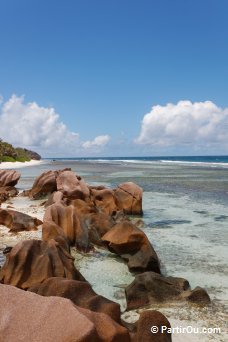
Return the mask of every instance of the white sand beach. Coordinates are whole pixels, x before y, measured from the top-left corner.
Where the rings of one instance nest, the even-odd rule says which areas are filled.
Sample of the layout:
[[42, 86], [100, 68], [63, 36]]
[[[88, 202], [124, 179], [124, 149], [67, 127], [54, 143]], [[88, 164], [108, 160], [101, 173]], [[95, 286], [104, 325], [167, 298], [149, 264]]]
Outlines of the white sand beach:
[[44, 160], [30, 160], [32, 161], [24, 162], [4, 162], [0, 163], [0, 169], [13, 169], [27, 167], [32, 166], [39, 165], [44, 162], [42, 161]]

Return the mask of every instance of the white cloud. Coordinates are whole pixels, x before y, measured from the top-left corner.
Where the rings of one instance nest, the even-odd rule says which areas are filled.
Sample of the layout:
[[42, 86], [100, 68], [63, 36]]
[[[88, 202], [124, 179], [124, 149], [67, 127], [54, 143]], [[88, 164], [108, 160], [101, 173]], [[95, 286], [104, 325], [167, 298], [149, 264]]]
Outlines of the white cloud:
[[210, 101], [200, 102], [180, 101], [176, 104], [170, 103], [164, 106], [153, 106], [150, 112], [144, 116], [141, 127], [141, 131], [138, 137], [135, 141], [138, 144], [152, 145], [163, 148], [172, 147], [181, 147], [192, 148], [196, 150], [200, 148], [208, 149], [216, 147], [218, 148], [228, 148], [228, 108], [224, 109], [220, 108]]
[[105, 146], [110, 140], [110, 136], [108, 135], [99, 135], [101, 136], [97, 136], [94, 140], [89, 140], [83, 143], [82, 142], [82, 147], [86, 149], [90, 149], [94, 147], [100, 147], [98, 148]]
[[2, 139], [18, 146], [40, 148], [44, 150], [57, 150], [67, 148], [72, 148], [79, 145], [79, 134], [69, 131], [64, 123], [60, 121], [59, 115], [56, 113], [54, 108], [50, 108], [40, 107], [36, 102], [24, 103], [24, 97], [20, 97], [13, 95], [8, 101], [3, 104], [0, 117], [0, 135]]
[[60, 119], [60, 117], [53, 107], [49, 107], [47, 108], [39, 106], [36, 102], [25, 103], [23, 96], [19, 97], [13, 94], [10, 99], [2, 104], [2, 107], [0, 113], [0, 138], [9, 142], [15, 146], [19, 146], [33, 149], [42, 154], [40, 155], [59, 156], [72, 156], [81, 155], [82, 147], [86, 149], [89, 152], [99, 152], [103, 146], [111, 139], [108, 135], [97, 136], [94, 140], [84, 142], [80, 141], [78, 133], [72, 132], [66, 126]]

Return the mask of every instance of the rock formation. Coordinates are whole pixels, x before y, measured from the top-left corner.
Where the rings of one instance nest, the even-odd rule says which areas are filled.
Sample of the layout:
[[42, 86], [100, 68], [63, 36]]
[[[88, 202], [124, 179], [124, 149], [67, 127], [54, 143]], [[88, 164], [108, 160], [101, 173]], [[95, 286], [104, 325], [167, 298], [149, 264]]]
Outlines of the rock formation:
[[[143, 226], [143, 221], [137, 218], [133, 219], [126, 215], [142, 215], [142, 188], [131, 182], [123, 183], [113, 190], [100, 186], [88, 186], [84, 180], [69, 169], [45, 172], [36, 178], [31, 190], [25, 193], [32, 199], [48, 198], [46, 202], [42, 230], [42, 240], [26, 240], [4, 250], [7, 259], [0, 272], [0, 305], [5, 308], [0, 311], [0, 335], [3, 340], [9, 342], [17, 340], [36, 341], [82, 341], [127, 342], [131, 340], [135, 342], [171, 342], [171, 335], [160, 330], [161, 326], [171, 327], [169, 321], [159, 312], [150, 310], [143, 312], [131, 333], [120, 324], [120, 305], [94, 292], [91, 286], [75, 267], [74, 260], [70, 254], [70, 246], [74, 247], [81, 253], [93, 252], [96, 245], [109, 250], [125, 260], [130, 271], [136, 273], [134, 281], [125, 288], [127, 311], [156, 303], [175, 301], [186, 301], [203, 305], [210, 303], [210, 298], [205, 290], [198, 287], [191, 290], [188, 281], [182, 278], [161, 276], [159, 259], [145, 233], [139, 228]], [[11, 232], [36, 229], [42, 222], [37, 219], [11, 209], [0, 209], [0, 223], [10, 228]], [[14, 187], [20, 176], [16, 171], [0, 172], [0, 201], [16, 191]], [[155, 334], [151, 330], [151, 326], [157, 326], [158, 330]], [[16, 289], [10, 285], [20, 288], [27, 291]]]
[[0, 275], [0, 281], [5, 284], [16, 286], [23, 289], [27, 289], [37, 283], [40, 283], [49, 278], [55, 276], [84, 281], [84, 277], [76, 269], [71, 255], [54, 240], [45, 241], [37, 240], [25, 240], [20, 242], [12, 248], [10, 252], [6, 254], [6, 261], [1, 270]]
[[90, 197], [90, 192], [88, 187], [84, 180], [73, 172], [69, 170], [65, 170], [65, 171], [60, 172], [57, 178], [57, 190], [62, 192], [64, 196], [68, 198], [69, 199], [80, 199], [85, 200]]
[[51, 171], [51, 170], [41, 174], [39, 177], [37, 177], [29, 193], [30, 198], [35, 199], [39, 199], [46, 196], [51, 193], [57, 190], [57, 187], [56, 180], [58, 172], [56, 171]]
[[[136, 335], [134, 339], [134, 342], [170, 342], [172, 341], [171, 334], [168, 329], [170, 329], [171, 327], [170, 323], [166, 317], [161, 313], [159, 311], [153, 310], [148, 310], [141, 313], [139, 319], [137, 323], [137, 331]], [[163, 331], [163, 327], [167, 327], [167, 330]]]
[[69, 300], [65, 298], [55, 297], [44, 297], [28, 291], [23, 291], [12, 286], [0, 285], [0, 307], [5, 309], [0, 311], [0, 323], [1, 341], [13, 342], [17, 341], [46, 342], [67, 342], [71, 341], [90, 342], [106, 342], [110, 341], [117, 342], [130, 342], [128, 330], [113, 320], [107, 315], [103, 313], [95, 312], [85, 309], [75, 305]]
[[34, 217], [34, 218], [28, 215], [14, 210], [8, 209], [1, 209], [0, 207], [0, 224], [4, 225], [9, 228], [10, 228], [10, 232], [17, 232], [26, 230], [28, 231], [32, 230], [36, 230], [38, 226], [42, 224], [42, 221]]
[[143, 191], [141, 187], [140, 187], [134, 183], [130, 182], [126, 182], [128, 183], [123, 183], [118, 186], [114, 191], [115, 196], [116, 198], [118, 209], [124, 211], [124, 213], [132, 215], [142, 215], [143, 211], [142, 210], [142, 195]]
[[104, 297], [99, 295], [94, 292], [91, 286], [88, 282], [68, 279], [64, 278], [57, 277], [49, 278], [42, 283], [41, 284], [37, 284], [30, 288], [28, 290], [36, 293], [43, 296], [57, 296], [67, 298], [71, 300], [75, 305], [88, 309], [92, 311], [104, 313], [110, 316], [111, 318], [120, 323], [120, 305], [107, 299]]
[[18, 191], [15, 187], [9, 186], [3, 186], [5, 187], [0, 187], [0, 205], [3, 201], [4, 202], [9, 199], [9, 198], [14, 197], [18, 195]]
[[127, 286], [125, 290], [127, 303], [127, 309], [130, 310], [145, 306], [149, 304], [160, 303], [184, 300], [188, 300], [193, 302], [197, 304], [202, 304], [206, 305], [211, 301], [206, 291], [200, 288], [197, 288], [191, 291], [189, 283], [186, 279], [182, 278], [172, 277], [165, 277], [159, 274], [152, 272], [146, 272], [137, 275], [132, 283]]
[[21, 174], [19, 172], [12, 170], [0, 170], [0, 187], [4, 187], [9, 186], [13, 187], [14, 186], [18, 183], [18, 181], [20, 178]]
[[119, 255], [126, 260], [130, 271], [137, 272], [143, 272], [147, 270], [151, 270], [160, 273], [159, 259], [158, 259], [157, 255], [149, 241], [146, 235], [139, 229], [134, 226], [131, 222], [127, 221], [122, 222], [117, 224], [102, 237], [102, 241], [106, 244], [110, 251], [115, 253]]
[[73, 205], [67, 206], [60, 203], [56, 203], [58, 204], [53, 204], [47, 208], [44, 217], [44, 222], [53, 222], [61, 228], [62, 228], [66, 237], [70, 244], [75, 246], [81, 250], [87, 251], [90, 249], [90, 245], [87, 227], [77, 214], [75, 209]]

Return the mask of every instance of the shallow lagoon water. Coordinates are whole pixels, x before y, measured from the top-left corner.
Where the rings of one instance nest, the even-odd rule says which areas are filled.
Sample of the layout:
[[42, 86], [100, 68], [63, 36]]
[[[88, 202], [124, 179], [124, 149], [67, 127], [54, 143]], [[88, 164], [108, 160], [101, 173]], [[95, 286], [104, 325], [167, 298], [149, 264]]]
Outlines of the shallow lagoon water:
[[[152, 306], [166, 314], [172, 324], [192, 324], [198, 326], [222, 326], [222, 335], [184, 336], [185, 341], [227, 341], [226, 331], [227, 327], [228, 291], [228, 197], [228, 168], [220, 166], [212, 167], [205, 165], [188, 165], [156, 162], [148, 163], [138, 163], [98, 161], [74, 161], [48, 161], [36, 167], [21, 169], [22, 175], [19, 185], [20, 189], [29, 188], [37, 175], [46, 170], [70, 167], [84, 178], [90, 184], [102, 184], [106, 186], [114, 187], [123, 182], [130, 181], [136, 182], [144, 189], [143, 202], [144, 217], [143, 217], [144, 225], [143, 229], [152, 243], [160, 258], [164, 274], [183, 277], [189, 280], [192, 288], [198, 285], [206, 288], [212, 300], [211, 307], [204, 309], [200, 309], [185, 303]], [[126, 266], [119, 258], [104, 250], [98, 249], [94, 255], [88, 255], [76, 254], [75, 264], [92, 285], [96, 292], [120, 303], [123, 311], [125, 308], [124, 291], [123, 286], [131, 282], [133, 278]], [[132, 321], [136, 319], [140, 310], [123, 313], [123, 318]], [[183, 341], [183, 336], [173, 335], [173, 342]]]

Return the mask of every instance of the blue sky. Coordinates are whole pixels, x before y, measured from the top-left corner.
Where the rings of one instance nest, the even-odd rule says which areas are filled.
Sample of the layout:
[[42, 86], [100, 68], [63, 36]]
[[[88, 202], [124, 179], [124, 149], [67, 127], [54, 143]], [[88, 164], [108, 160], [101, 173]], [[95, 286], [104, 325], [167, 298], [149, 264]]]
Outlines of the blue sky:
[[[0, 119], [0, 135], [15, 144], [35, 148], [45, 156], [60, 155], [82, 156], [91, 155], [104, 155], [117, 156], [126, 155], [228, 154], [228, 142], [223, 130], [228, 124], [227, 110], [228, 104], [228, 24], [227, 20], [228, 4], [227, 0], [112, 0], [45, 0], [2, 0], [0, 6], [0, 92], [2, 99]], [[158, 105], [162, 107], [156, 120], [153, 107]], [[191, 129], [181, 130], [187, 121]], [[52, 139], [52, 134], [59, 134], [59, 138]], [[20, 129], [15, 125], [21, 120]], [[174, 120], [177, 126], [170, 128]], [[186, 136], [180, 135], [179, 131], [184, 131]], [[174, 107], [168, 107], [167, 103], [172, 103]], [[196, 103], [202, 103], [199, 110]], [[31, 106], [34, 101], [38, 107]], [[212, 101], [210, 107], [206, 101]], [[157, 139], [153, 139], [155, 131]], [[49, 126], [44, 125], [48, 120]]]

